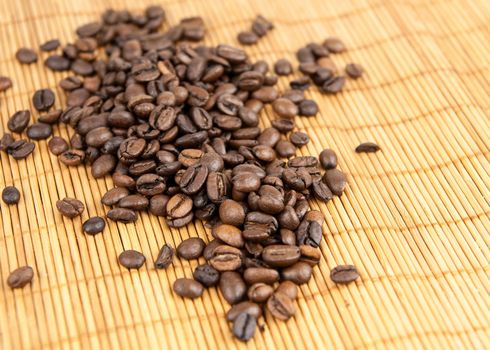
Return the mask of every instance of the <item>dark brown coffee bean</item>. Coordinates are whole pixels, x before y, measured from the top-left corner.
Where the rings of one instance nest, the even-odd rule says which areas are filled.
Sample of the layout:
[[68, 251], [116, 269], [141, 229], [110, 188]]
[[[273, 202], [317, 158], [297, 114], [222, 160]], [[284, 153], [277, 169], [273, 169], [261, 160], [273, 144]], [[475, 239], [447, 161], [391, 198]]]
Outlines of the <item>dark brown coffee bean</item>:
[[167, 203], [166, 208], [167, 215], [173, 218], [181, 218], [187, 216], [191, 212], [193, 204], [192, 199], [186, 195], [181, 193], [178, 193], [170, 198]]
[[123, 208], [114, 208], [116, 209], [112, 209], [107, 213], [107, 217], [113, 221], [125, 223], [133, 222], [137, 220], [137, 215], [135, 211], [129, 209]]
[[225, 245], [219, 245], [212, 250], [211, 256], [208, 260], [212, 267], [221, 272], [224, 271], [232, 271], [237, 269], [241, 267], [242, 263], [242, 254], [240, 250], [234, 247], [229, 246]]
[[91, 172], [93, 177], [96, 178], [100, 178], [105, 176], [109, 174], [115, 169], [117, 162], [115, 157], [111, 154], [103, 154], [94, 161], [92, 165]]
[[10, 117], [7, 123], [7, 125], [8, 129], [12, 132], [18, 133], [22, 133], [25, 129], [29, 123], [31, 114], [29, 110], [23, 110], [15, 113]]
[[292, 189], [298, 191], [302, 191], [310, 187], [312, 183], [312, 179], [311, 176], [306, 169], [301, 167], [302, 168], [289, 168], [284, 170], [283, 175], [283, 179], [284, 183]]
[[246, 193], [253, 192], [258, 190], [260, 186], [260, 178], [256, 174], [247, 172], [239, 173], [232, 178], [233, 188], [240, 192]]
[[145, 210], [149, 205], [149, 201], [145, 196], [138, 194], [132, 194], [127, 196], [126, 196], [119, 201], [118, 203], [118, 207], [123, 208], [125, 208], [135, 210]]
[[9, 133], [4, 133], [2, 137], [0, 139], [0, 151], [7, 151], [8, 147], [13, 143], [14, 143], [14, 140], [11, 134]]
[[69, 150], [60, 154], [58, 158], [62, 163], [68, 166], [76, 166], [82, 164], [85, 158], [85, 152], [80, 150]]
[[299, 260], [300, 256], [300, 251], [297, 246], [281, 245], [270, 245], [265, 247], [262, 253], [262, 258], [265, 262], [271, 266], [276, 267], [284, 267], [291, 266]]
[[276, 144], [275, 149], [278, 155], [283, 158], [288, 158], [294, 156], [296, 152], [296, 148], [294, 144], [286, 140], [281, 140]]
[[17, 60], [22, 64], [30, 64], [36, 62], [38, 58], [38, 56], [34, 50], [27, 48], [21, 48], [19, 49], [18, 49], [15, 55]]
[[345, 174], [339, 170], [337, 169], [331, 169], [326, 171], [323, 177], [323, 180], [327, 185], [330, 189], [334, 195], [341, 196], [347, 185], [347, 179]]
[[204, 292], [204, 288], [202, 284], [192, 279], [184, 278], [179, 278], [174, 282], [173, 287], [174, 292], [178, 295], [184, 298], [188, 298], [193, 299], [200, 297]]
[[12, 87], [12, 80], [8, 77], [4, 76], [0, 76], [0, 92], [3, 92], [7, 90]]
[[300, 245], [306, 244], [315, 247], [319, 247], [321, 240], [323, 235], [321, 225], [315, 221], [311, 221], [303, 220], [298, 228], [296, 233], [297, 237], [297, 243]]
[[360, 145], [356, 147], [355, 151], [358, 153], [373, 153], [378, 151], [381, 149], [377, 144], [370, 142], [364, 142], [366, 143], [361, 143]]
[[346, 74], [351, 78], [356, 79], [360, 78], [363, 74], [364, 73], [364, 69], [360, 64], [354, 63], [350, 63], [346, 65], [345, 70]]
[[247, 290], [246, 284], [239, 273], [234, 271], [226, 271], [221, 274], [219, 284], [219, 288], [224, 298], [228, 303], [232, 305], [242, 301], [246, 294]]
[[244, 313], [248, 314], [256, 318], [258, 318], [262, 315], [262, 311], [261, 307], [257, 304], [249, 301], [244, 301], [234, 305], [230, 308], [226, 314], [226, 317], [227, 321], [232, 322], [241, 314]]
[[40, 50], [46, 52], [52, 51], [57, 49], [60, 45], [60, 41], [57, 39], [51, 39], [53, 40], [49, 40], [40, 45]]
[[16, 269], [11, 272], [10, 273], [7, 279], [8, 286], [12, 289], [22, 288], [28, 284], [30, 284], [34, 276], [34, 270], [29, 266], [24, 266]]
[[110, 206], [117, 205], [118, 202], [123, 198], [129, 195], [129, 191], [127, 188], [123, 187], [115, 187], [117, 188], [113, 188], [105, 193], [102, 198], [101, 201], [104, 205]]
[[169, 227], [175, 228], [178, 228], [183, 227], [191, 222], [194, 217], [194, 213], [192, 212], [191, 211], [188, 215], [181, 218], [168, 218], [167, 217], [166, 222]]
[[326, 202], [333, 198], [333, 194], [332, 192], [329, 188], [323, 181], [317, 180], [319, 181], [313, 181], [312, 186], [312, 191], [315, 197], [318, 199]]
[[158, 269], [166, 269], [172, 263], [174, 254], [174, 249], [170, 246], [166, 244], [161, 248], [157, 257], [154, 263], [155, 268]]
[[286, 206], [283, 211], [279, 214], [278, 219], [281, 228], [289, 230], [295, 230], [300, 225], [300, 221], [296, 213], [296, 212], [292, 206]]
[[249, 340], [254, 336], [257, 324], [256, 318], [247, 313], [243, 313], [238, 315], [233, 323], [233, 327], [232, 329], [234, 337], [240, 340], [245, 342]]
[[329, 94], [334, 94], [340, 92], [343, 88], [345, 84], [345, 77], [343, 76], [338, 76], [328, 79], [322, 86], [322, 91]]
[[324, 169], [333, 169], [337, 167], [337, 156], [335, 152], [333, 150], [329, 149], [325, 149], [320, 153], [319, 158], [320, 163]]
[[237, 39], [241, 45], [252, 45], [258, 42], [259, 37], [253, 32], [251, 31], [242, 31], [237, 35]]
[[234, 247], [239, 248], [243, 247], [244, 243], [245, 243], [242, 236], [242, 231], [238, 228], [234, 226], [226, 224], [219, 224], [213, 228], [213, 236], [218, 239], [227, 244]]
[[70, 60], [62, 56], [58, 55], [51, 55], [44, 61], [44, 65], [48, 68], [54, 71], [64, 71], [69, 70], [71, 64]]
[[10, 144], [7, 148], [7, 153], [17, 160], [24, 159], [34, 151], [35, 147], [34, 143], [26, 141], [27, 140], [19, 140]]
[[277, 75], [282, 76], [286, 76], [291, 74], [292, 72], [292, 66], [290, 62], [288, 60], [284, 59], [279, 59], [274, 65], [274, 71]]
[[310, 86], [310, 79], [306, 76], [304, 76], [291, 81], [290, 81], [289, 85], [291, 89], [296, 90], [303, 91], [307, 90]]
[[267, 308], [273, 317], [283, 321], [287, 321], [287, 320], [295, 315], [295, 308], [292, 300], [285, 294], [281, 292], [276, 291], [269, 299], [267, 302]]
[[62, 111], [61, 109], [57, 109], [48, 112], [45, 114], [39, 116], [38, 121], [44, 123], [50, 124], [54, 124], [58, 122], [62, 113]]
[[264, 86], [259, 89], [253, 92], [252, 95], [253, 98], [258, 100], [262, 102], [263, 103], [271, 103], [277, 99], [279, 95], [278, 91], [273, 87], [271, 86]]
[[291, 100], [284, 98], [277, 98], [272, 104], [273, 109], [274, 111], [279, 117], [284, 118], [292, 118], [298, 114], [298, 108]]
[[151, 196], [159, 194], [164, 192], [166, 188], [165, 179], [162, 177], [155, 174], [144, 174], [137, 179], [136, 184], [136, 188], [139, 193], [146, 196]]
[[193, 275], [194, 279], [202, 284], [206, 287], [210, 287], [215, 286], [217, 285], [220, 279], [220, 273], [215, 269], [211, 266], [207, 264], [203, 264], [205, 265], [200, 265], [195, 268]]
[[252, 31], [257, 35], [260, 37], [264, 36], [266, 33], [274, 28], [274, 25], [268, 20], [261, 15], [257, 15], [252, 24]]
[[291, 266], [286, 268], [281, 271], [281, 276], [283, 280], [289, 280], [298, 285], [306, 283], [310, 280], [312, 272], [312, 268], [309, 264], [300, 261]]
[[221, 204], [219, 208], [219, 212], [220, 220], [225, 224], [236, 226], [240, 226], [244, 223], [245, 217], [245, 211], [243, 206], [239, 203], [235, 201], [230, 199], [225, 199]]
[[193, 121], [199, 129], [206, 130], [208, 130], [212, 128], [213, 124], [213, 119], [211, 115], [203, 108], [197, 107], [192, 107], [190, 113], [191, 117]]
[[106, 225], [105, 221], [103, 218], [99, 217], [92, 217], [85, 221], [82, 226], [83, 232], [90, 235], [95, 235], [103, 231]]
[[137, 251], [133, 250], [125, 250], [119, 255], [118, 260], [120, 264], [124, 267], [128, 269], [138, 269], [143, 266], [146, 260], [145, 256], [141, 253]]
[[309, 136], [305, 133], [304, 132], [296, 131], [297, 132], [293, 132], [289, 137], [290, 142], [294, 144], [295, 146], [300, 147], [305, 145], [308, 144], [309, 140], [310, 140]]
[[27, 136], [32, 139], [35, 140], [41, 140], [46, 139], [51, 136], [52, 132], [52, 128], [50, 124], [43, 123], [37, 122], [39, 123], [35, 123], [28, 127], [27, 132]]
[[200, 238], [196, 237], [192, 237], [183, 241], [179, 244], [177, 248], [177, 252], [178, 256], [186, 260], [196, 259], [201, 256], [205, 247], [205, 242]]
[[303, 262], [309, 264], [310, 266], [314, 266], [318, 264], [320, 260], [321, 256], [321, 254], [320, 250], [316, 248], [309, 245], [301, 245], [300, 248], [301, 255], [300, 260], [300, 262]]
[[329, 52], [334, 53], [340, 53], [346, 50], [345, 44], [338, 38], [334, 37], [328, 37], [323, 43], [323, 45]]
[[287, 296], [292, 300], [296, 299], [298, 295], [298, 289], [297, 285], [290, 281], [286, 280], [287, 281], [282, 281], [276, 289], [276, 292], [285, 294]]
[[318, 113], [319, 109], [319, 108], [316, 102], [312, 100], [305, 100], [299, 103], [299, 115], [308, 117], [310, 116], [314, 116]]
[[335, 283], [340, 284], [347, 284], [356, 280], [359, 278], [359, 274], [355, 266], [351, 265], [340, 265], [331, 270], [330, 275], [331, 280]]
[[20, 193], [18, 189], [16, 187], [12, 186], [8, 186], [3, 189], [2, 194], [2, 199], [7, 205], [11, 205], [18, 204], [20, 200]]
[[63, 199], [56, 202], [56, 206], [59, 212], [64, 216], [71, 218], [81, 215], [85, 208], [83, 203], [79, 200], [74, 198], [68, 198], [68, 197]]
[[223, 244], [216, 239], [214, 239], [208, 243], [205, 248], [203, 252], [203, 256], [205, 259], [205, 260], [209, 261], [213, 256], [214, 249], [219, 246]]
[[150, 197], [149, 211], [154, 215], [163, 217], [167, 216], [167, 211], [166, 207], [169, 199], [169, 196], [161, 194]]
[[273, 287], [264, 283], [255, 283], [249, 287], [247, 294], [249, 299], [254, 302], [261, 303], [266, 302], [273, 293], [274, 291]]
[[293, 119], [276, 119], [278, 120], [273, 120], [271, 123], [274, 129], [275, 128], [276, 129], [281, 133], [285, 134], [293, 130], [295, 126], [295, 123]]
[[40, 89], [35, 92], [32, 99], [33, 104], [37, 111], [46, 111], [52, 107], [55, 101], [55, 96], [52, 90], [48, 89]]
[[279, 274], [276, 269], [262, 268], [256, 268], [252, 267], [246, 269], [243, 274], [244, 280], [250, 285], [257, 283], [263, 283], [271, 285], [279, 280]]
[[216, 51], [217, 55], [223, 58], [231, 63], [240, 63], [246, 60], [247, 58], [247, 54], [243, 50], [227, 45], [219, 45], [216, 49]]

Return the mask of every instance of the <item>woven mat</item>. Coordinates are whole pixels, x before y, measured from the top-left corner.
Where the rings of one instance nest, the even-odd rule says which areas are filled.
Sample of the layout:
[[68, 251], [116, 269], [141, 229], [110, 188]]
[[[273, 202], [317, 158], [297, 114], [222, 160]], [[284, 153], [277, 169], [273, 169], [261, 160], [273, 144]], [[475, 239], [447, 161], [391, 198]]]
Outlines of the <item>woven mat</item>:
[[[99, 198], [112, 184], [110, 179], [93, 180], [87, 168], [65, 168], [48, 152], [46, 142], [39, 142], [33, 157], [17, 162], [1, 153], [0, 188], [14, 183], [22, 192], [20, 205], [0, 208], [0, 338], [3, 349], [65, 348], [144, 349], [232, 349], [236, 348], [285, 349], [481, 349], [490, 347], [490, 162], [490, 52], [490, 10], [488, 0], [397, 1], [373, 0], [304, 0], [293, 1], [163, 0], [170, 24], [185, 16], [202, 14], [207, 22], [207, 43], [236, 42], [236, 34], [249, 26], [251, 20], [259, 11], [274, 22], [277, 28], [248, 51], [254, 58], [262, 57], [271, 62], [281, 57], [294, 60], [294, 50], [311, 41], [320, 41], [330, 34], [343, 38], [350, 50], [334, 57], [340, 68], [347, 62], [360, 62], [366, 67], [367, 75], [358, 81], [349, 81], [343, 94], [325, 97], [312, 88], [307, 94], [320, 103], [321, 111], [317, 118], [300, 118], [297, 124], [311, 135], [312, 141], [300, 153], [316, 155], [327, 146], [338, 151], [341, 169], [349, 174], [350, 185], [345, 194], [327, 204], [311, 203], [326, 215], [325, 233], [321, 248], [323, 257], [309, 284], [301, 287], [296, 317], [285, 324], [268, 318], [265, 329], [246, 345], [233, 341], [223, 314], [229, 307], [215, 289], [208, 290], [201, 299], [190, 301], [174, 297], [170, 286], [177, 277], [190, 276], [198, 262], [177, 261], [166, 271], [154, 271], [151, 261], [165, 242], [175, 246], [186, 237], [198, 235], [209, 240], [210, 233], [200, 223], [178, 230], [170, 230], [161, 219], [143, 214], [135, 224], [126, 225], [109, 222], [104, 234], [91, 238], [80, 233], [81, 222], [90, 216], [106, 214]], [[148, 1], [112, 0], [56, 1], [0, 0], [0, 73], [14, 79], [15, 88], [0, 94], [1, 134], [10, 115], [18, 109], [32, 108], [30, 97], [37, 88], [50, 87], [63, 96], [56, 83], [62, 75], [43, 70], [41, 60], [33, 66], [20, 66], [13, 58], [16, 49], [22, 46], [36, 47], [44, 41], [58, 36], [65, 43], [73, 39], [75, 26], [93, 20], [108, 6], [142, 10]], [[53, 210], [55, 201], [66, 196], [83, 199], [87, 208], [81, 219], [66, 220]], [[33, 286], [11, 292], [5, 282], [10, 270], [27, 263], [35, 268]], [[362, 277], [350, 286], [335, 286], [328, 277], [330, 269], [343, 262], [357, 265]], [[149, 258], [145, 268], [131, 272], [118, 266], [116, 257], [123, 249], [139, 249]], [[362, 141], [376, 141], [384, 151], [369, 155], [352, 151]], [[67, 137], [73, 132], [60, 125], [54, 133]], [[269, 125], [270, 110], [262, 119], [263, 125]], [[280, 79], [280, 87], [285, 88], [288, 79]]]

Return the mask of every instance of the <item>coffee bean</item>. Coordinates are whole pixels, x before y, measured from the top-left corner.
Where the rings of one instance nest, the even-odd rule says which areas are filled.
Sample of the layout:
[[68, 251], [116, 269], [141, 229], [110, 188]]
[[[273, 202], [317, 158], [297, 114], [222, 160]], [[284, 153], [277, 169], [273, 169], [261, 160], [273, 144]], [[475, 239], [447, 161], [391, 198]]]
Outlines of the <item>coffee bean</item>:
[[295, 126], [295, 123], [293, 119], [276, 119], [278, 120], [274, 120], [271, 122], [272, 126], [280, 132], [284, 134], [289, 132], [293, 130]]
[[267, 300], [267, 308], [273, 317], [283, 321], [287, 321], [287, 320], [295, 315], [295, 308], [292, 300], [285, 294], [281, 292], [276, 292]]
[[326, 183], [334, 195], [341, 196], [347, 185], [347, 179], [344, 173], [337, 169], [330, 169], [325, 172], [322, 180]]
[[188, 298], [193, 299], [200, 297], [204, 292], [204, 288], [202, 284], [192, 279], [184, 278], [180, 278], [174, 281], [173, 288], [174, 292], [178, 295], [184, 298]]
[[138, 269], [143, 266], [146, 260], [145, 256], [141, 253], [137, 251], [133, 250], [125, 250], [119, 255], [118, 260], [120, 264], [124, 267], [128, 269]]
[[319, 181], [313, 181], [311, 188], [314, 195], [317, 199], [327, 202], [328, 201], [333, 197], [332, 191], [329, 188], [323, 181], [317, 180]]
[[274, 28], [274, 26], [271, 22], [261, 15], [257, 15], [252, 24], [252, 31], [257, 35], [260, 37], [264, 36], [266, 33]]
[[196, 164], [196, 165], [189, 167], [184, 173], [181, 180], [180, 185], [181, 190], [185, 193], [189, 195], [197, 193], [205, 184], [208, 176], [208, 172], [209, 172], [207, 167], [201, 164]]
[[107, 217], [113, 221], [125, 223], [133, 222], [137, 220], [137, 215], [133, 210], [122, 208], [114, 208], [116, 209], [112, 209], [107, 213]]
[[23, 140], [19, 140], [10, 144], [7, 148], [7, 153], [17, 160], [24, 159], [34, 151], [35, 147], [34, 143]]
[[280, 245], [270, 245], [265, 247], [262, 253], [262, 258], [265, 262], [271, 266], [276, 267], [284, 267], [291, 266], [299, 260], [300, 256], [300, 252], [298, 246]]
[[343, 88], [345, 84], [345, 77], [343, 76], [338, 76], [330, 78], [326, 81], [325, 82], [322, 87], [322, 91], [329, 94], [334, 94], [340, 92]]
[[309, 136], [305, 133], [304, 132], [296, 131], [297, 132], [293, 132], [289, 137], [290, 142], [294, 144], [295, 146], [300, 147], [306, 145], [310, 140]]
[[232, 271], [237, 269], [241, 267], [242, 263], [242, 254], [240, 250], [234, 247], [229, 246], [225, 245], [219, 245], [210, 252], [210, 257], [208, 260], [212, 267], [221, 272], [224, 271]]
[[91, 173], [94, 178], [100, 178], [105, 176], [112, 172], [115, 168], [117, 163], [116, 157], [111, 154], [103, 154], [95, 160], [92, 164], [92, 166]]
[[295, 300], [297, 298], [298, 294], [298, 289], [297, 285], [292, 282], [288, 280], [284, 281], [282, 281], [276, 289], [277, 294], [278, 293], [282, 293], [289, 297], [291, 300]]
[[295, 154], [296, 150], [296, 148], [294, 144], [286, 140], [280, 140], [276, 145], [275, 149], [278, 155], [283, 158], [287, 158], [291, 157]]
[[242, 31], [237, 35], [237, 39], [241, 45], [252, 45], [258, 42], [259, 37], [253, 32], [251, 31]]
[[307, 90], [310, 86], [310, 79], [306, 76], [304, 76], [291, 81], [290, 81], [289, 85], [291, 89], [296, 90], [303, 91]]
[[167, 203], [166, 207], [166, 211], [167, 215], [174, 219], [179, 218], [185, 217], [190, 213], [192, 209], [193, 203], [192, 199], [186, 195], [181, 193], [178, 193], [170, 198]]
[[167, 217], [166, 222], [169, 227], [178, 228], [182, 227], [186, 225], [191, 222], [194, 216], [194, 214], [195, 213], [191, 212], [189, 214], [181, 218], [168, 218]]
[[71, 64], [70, 60], [62, 56], [58, 55], [51, 55], [44, 61], [44, 65], [48, 68], [54, 71], [65, 71], [69, 69]]
[[0, 151], [7, 151], [8, 147], [13, 143], [14, 143], [14, 140], [11, 134], [9, 133], [5, 133], [0, 139]]
[[84, 232], [90, 235], [94, 235], [99, 233], [103, 231], [106, 225], [105, 221], [103, 218], [99, 217], [92, 217], [83, 223], [82, 228]]
[[239, 273], [234, 271], [226, 271], [221, 274], [219, 284], [219, 288], [224, 298], [228, 303], [232, 305], [237, 303], [241, 301], [245, 297], [247, 290], [246, 284]]
[[273, 287], [264, 283], [255, 283], [249, 287], [247, 294], [249, 299], [255, 302], [260, 303], [266, 302], [273, 293], [274, 291]]
[[356, 147], [355, 151], [358, 153], [373, 153], [378, 151], [381, 149], [377, 144], [370, 142], [364, 142], [366, 143], [361, 143], [360, 145]]
[[335, 152], [333, 150], [329, 149], [325, 149], [320, 153], [319, 158], [320, 163], [323, 168], [328, 170], [329, 169], [333, 169], [337, 167], [337, 156]]
[[331, 280], [335, 283], [340, 284], [347, 284], [356, 280], [359, 278], [359, 274], [355, 266], [351, 265], [340, 265], [331, 270], [330, 275]]
[[279, 59], [274, 65], [274, 71], [277, 75], [281, 76], [285, 76], [291, 74], [292, 72], [292, 66], [290, 62], [288, 60], [284, 59]]
[[243, 206], [239, 203], [235, 201], [230, 199], [225, 199], [221, 204], [219, 208], [219, 212], [220, 220], [225, 224], [236, 226], [240, 226], [244, 223], [245, 217], [245, 211]]
[[58, 158], [62, 163], [68, 166], [75, 166], [79, 165], [84, 161], [85, 157], [85, 152], [80, 150], [69, 150], [60, 154]]
[[21, 48], [19, 49], [18, 49], [15, 55], [17, 60], [22, 64], [30, 64], [36, 62], [38, 59], [38, 55], [32, 49], [26, 48]]
[[52, 132], [52, 128], [50, 124], [49, 124], [38, 122], [39, 123], [35, 123], [28, 127], [27, 132], [27, 136], [30, 138], [34, 140], [41, 140], [46, 139], [51, 136]]
[[53, 40], [49, 40], [40, 45], [40, 50], [46, 52], [52, 51], [57, 49], [60, 45], [60, 41], [57, 39], [51, 39]]
[[40, 89], [35, 92], [32, 99], [33, 104], [37, 111], [46, 111], [52, 107], [55, 101], [55, 96], [52, 90], [48, 89]]
[[239, 173], [232, 178], [232, 182], [234, 190], [245, 193], [253, 192], [258, 190], [260, 186], [260, 178], [256, 174], [245, 172], [241, 172], [243, 173]]
[[118, 201], [118, 207], [123, 208], [125, 208], [135, 210], [145, 210], [149, 205], [149, 201], [145, 196], [138, 194], [133, 194], [126, 196]]
[[101, 200], [101, 202], [105, 205], [110, 206], [117, 205], [120, 200], [129, 195], [129, 191], [127, 188], [123, 187], [115, 187], [117, 188], [113, 188], [104, 194]]
[[259, 144], [271, 147], [274, 147], [279, 141], [281, 136], [277, 128], [267, 128], [262, 131], [262, 132], [258, 139]]
[[286, 268], [281, 271], [281, 276], [283, 280], [289, 280], [293, 282], [298, 285], [306, 283], [310, 280], [312, 272], [312, 268], [309, 264], [300, 261], [291, 266]]
[[258, 283], [263, 283], [271, 285], [279, 280], [279, 274], [276, 269], [262, 268], [258, 268], [250, 267], [252, 268], [247, 268], [244, 272], [243, 276], [245, 281], [250, 285]]
[[2, 200], [8, 205], [14, 205], [19, 203], [20, 199], [20, 193], [18, 189], [16, 187], [12, 186], [8, 186], [3, 189], [2, 194]]
[[203, 264], [205, 265], [200, 265], [195, 268], [193, 275], [194, 279], [202, 284], [206, 287], [210, 287], [215, 286], [217, 285], [220, 279], [220, 273], [215, 269], [211, 266], [207, 264]]
[[8, 77], [4, 76], [0, 76], [0, 93], [5, 91], [12, 87], [12, 80]]
[[245, 243], [242, 236], [242, 231], [238, 228], [234, 226], [226, 224], [219, 224], [213, 228], [213, 236], [218, 239], [229, 245], [234, 247], [239, 248], [243, 247], [244, 243]]
[[305, 116], [309, 117], [310, 116], [314, 116], [318, 113], [319, 109], [319, 108], [316, 102], [312, 100], [305, 100], [300, 102], [299, 107], [299, 115], [301, 116]]
[[262, 311], [261, 307], [257, 304], [249, 301], [244, 301], [234, 305], [230, 308], [226, 314], [226, 317], [227, 321], [232, 322], [241, 314], [245, 313], [250, 315], [256, 318], [258, 318], [262, 315]]
[[245, 342], [249, 340], [254, 336], [256, 328], [257, 322], [256, 318], [247, 313], [243, 313], [238, 315], [233, 323], [233, 335], [238, 339]]
[[22, 110], [15, 113], [10, 117], [7, 123], [7, 126], [10, 131], [16, 133], [22, 133], [27, 126], [30, 120], [30, 111], [26, 110]]
[[68, 197], [63, 199], [56, 202], [56, 206], [59, 212], [64, 216], [71, 218], [81, 215], [85, 208], [83, 203], [79, 200], [74, 198], [68, 198]]
[[154, 263], [155, 268], [158, 269], [166, 269], [172, 263], [174, 254], [174, 249], [170, 246], [166, 244], [161, 248], [157, 257]]
[[334, 37], [328, 37], [323, 43], [323, 45], [329, 52], [334, 53], [340, 53], [346, 50], [345, 44], [338, 38]]
[[196, 259], [201, 256], [205, 247], [205, 242], [200, 238], [196, 237], [192, 237], [183, 241], [179, 244], [177, 248], [177, 252], [178, 256], [186, 260]]
[[144, 174], [137, 179], [136, 184], [136, 190], [141, 194], [147, 196], [151, 196], [159, 194], [165, 191], [166, 187], [165, 180], [164, 178], [155, 174]]
[[274, 111], [279, 117], [284, 118], [292, 118], [298, 114], [298, 108], [291, 100], [284, 98], [277, 98], [272, 104], [273, 109]]
[[351, 78], [356, 79], [360, 78], [363, 74], [364, 73], [364, 69], [360, 64], [354, 63], [350, 63], [346, 65], [345, 70], [346, 74]]
[[50, 124], [54, 124], [58, 122], [62, 113], [62, 111], [61, 109], [57, 109], [48, 112], [45, 114], [39, 116], [38, 119], [39, 122]]
[[28, 284], [30, 284], [34, 276], [34, 272], [31, 266], [24, 266], [16, 269], [11, 272], [10, 273], [7, 279], [7, 283], [9, 287], [13, 289], [22, 288]]

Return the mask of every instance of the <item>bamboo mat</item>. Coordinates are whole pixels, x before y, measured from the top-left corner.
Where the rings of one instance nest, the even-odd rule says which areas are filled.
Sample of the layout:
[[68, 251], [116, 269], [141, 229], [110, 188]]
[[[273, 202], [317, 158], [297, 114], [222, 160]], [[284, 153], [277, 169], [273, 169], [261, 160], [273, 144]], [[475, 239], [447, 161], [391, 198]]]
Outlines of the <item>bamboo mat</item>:
[[[329, 35], [338, 35], [348, 44], [348, 52], [334, 57], [340, 68], [350, 61], [363, 64], [368, 72], [361, 80], [349, 81], [343, 94], [325, 97], [312, 88], [307, 93], [319, 103], [322, 110], [317, 118], [299, 118], [299, 128], [308, 132], [313, 141], [300, 152], [316, 155], [327, 146], [338, 151], [340, 168], [349, 174], [349, 187], [344, 195], [326, 204], [311, 203], [326, 215], [321, 261], [310, 283], [301, 288], [296, 317], [286, 323], [268, 319], [264, 330], [246, 345], [233, 341], [223, 314], [229, 307], [215, 289], [208, 290], [201, 299], [191, 301], [173, 297], [171, 286], [176, 277], [191, 276], [197, 261], [177, 261], [166, 271], [154, 271], [151, 261], [165, 242], [175, 246], [188, 236], [211, 236], [201, 223], [178, 230], [170, 230], [161, 219], [144, 214], [134, 225], [109, 223], [103, 234], [92, 238], [81, 233], [81, 223], [90, 216], [106, 214], [100, 197], [112, 184], [110, 179], [93, 180], [86, 168], [66, 168], [47, 152], [47, 142], [39, 142], [33, 156], [17, 162], [1, 153], [0, 188], [13, 184], [23, 192], [20, 205], [0, 208], [0, 336], [2, 349], [232, 349], [237, 348], [292, 349], [490, 349], [490, 160], [490, 3], [486, 0], [387, 1], [383, 0], [240, 0], [162, 0], [170, 24], [183, 17], [200, 14], [206, 19], [208, 44], [236, 43], [236, 33], [248, 27], [257, 12], [272, 20], [277, 28], [247, 52], [272, 62], [282, 57], [294, 60], [294, 51], [312, 40], [320, 42]], [[97, 19], [100, 12], [108, 7], [142, 10], [150, 1], [110, 0], [56, 1], [0, 0], [0, 74], [11, 76], [15, 87], [0, 95], [1, 135], [12, 112], [32, 107], [30, 99], [34, 90], [48, 86], [62, 95], [56, 83], [62, 75], [42, 69], [43, 58], [34, 66], [20, 66], [13, 57], [17, 47], [34, 47], [57, 36], [65, 43], [73, 39], [75, 26]], [[35, 268], [33, 286], [11, 292], [5, 282], [9, 271], [28, 263]], [[87, 208], [82, 217], [74, 220], [63, 218], [53, 209], [57, 199], [67, 196], [83, 199]], [[362, 278], [347, 286], [335, 286], [329, 279], [330, 268], [343, 263], [355, 264]], [[140, 250], [148, 257], [145, 268], [130, 272], [117, 264], [117, 255], [124, 249]], [[369, 155], [354, 153], [354, 148], [363, 141], [376, 141], [384, 151]], [[60, 125], [54, 133], [67, 137], [73, 132]], [[270, 110], [262, 119], [263, 125], [269, 125]], [[287, 79], [281, 78], [280, 87], [286, 87]]]

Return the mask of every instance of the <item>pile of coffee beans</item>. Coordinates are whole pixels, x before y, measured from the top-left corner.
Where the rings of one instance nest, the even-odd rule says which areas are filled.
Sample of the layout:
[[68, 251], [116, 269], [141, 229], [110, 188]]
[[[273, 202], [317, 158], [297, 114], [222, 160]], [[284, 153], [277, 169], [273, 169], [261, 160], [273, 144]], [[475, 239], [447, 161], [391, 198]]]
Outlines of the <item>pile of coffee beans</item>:
[[249, 30], [242, 31], [237, 35], [237, 39], [240, 44], [245, 45], [251, 45], [255, 44], [271, 30], [274, 28], [274, 25], [268, 20], [261, 15], [258, 15], [253, 21], [251, 26]]
[[[16, 112], [8, 121], [8, 129], [14, 133], [26, 132], [31, 140], [49, 139], [53, 132], [52, 125], [62, 121], [75, 131], [69, 141], [55, 135], [48, 142], [49, 150], [66, 166], [91, 165], [91, 173], [96, 178], [111, 176], [115, 187], [103, 195], [101, 203], [110, 208], [106, 218], [123, 223], [136, 222], [140, 210], [165, 218], [169, 227], [180, 228], [197, 219], [205, 221], [214, 239], [208, 243], [197, 237], [186, 239], [175, 250], [180, 259], [197, 259], [203, 257], [206, 262], [195, 269], [192, 278], [178, 278], [172, 287], [176, 294], [186, 298], [199, 298], [206, 288], [217, 286], [225, 300], [232, 306], [226, 317], [236, 338], [246, 341], [254, 335], [259, 317], [266, 311], [279, 320], [285, 321], [294, 316], [298, 285], [307, 283], [321, 258], [320, 246], [324, 219], [320, 211], [310, 210], [308, 200], [313, 197], [325, 202], [342, 194], [347, 184], [346, 176], [337, 168], [337, 156], [333, 150], [326, 149], [318, 156], [296, 156], [296, 150], [309, 142], [308, 134], [294, 130], [296, 116], [315, 116], [319, 110], [315, 101], [306, 99], [304, 93], [311, 80], [329, 94], [340, 91], [345, 80], [322, 62], [331, 53], [342, 52], [345, 48], [338, 39], [329, 38], [321, 45], [311, 44], [299, 50], [300, 70], [308, 76], [290, 83], [292, 89], [281, 92], [275, 87], [278, 77], [270, 73], [268, 64], [261, 60], [253, 62], [244, 50], [225, 44], [212, 47], [191, 43], [201, 40], [205, 33], [204, 21], [199, 17], [186, 18], [163, 32], [158, 31], [166, 19], [165, 12], [160, 6], [150, 6], [141, 15], [107, 9], [100, 20], [77, 28], [77, 40], [62, 47], [62, 53], [53, 53], [43, 63], [52, 71], [71, 71], [58, 84], [67, 94], [67, 106], [53, 111], [56, 95], [49, 89], [38, 89], [31, 100], [40, 116], [30, 127], [31, 112], [26, 110]], [[0, 139], [0, 147], [18, 160], [34, 151], [34, 144], [24, 140], [15, 141], [9, 133]], [[62, 216], [74, 219], [84, 211], [84, 203], [74, 198], [64, 198], [55, 204]], [[118, 257], [119, 264], [129, 269], [138, 269], [145, 264], [146, 256], [134, 250], [125, 250]], [[107, 223], [103, 217], [92, 217], [83, 223], [81, 231], [89, 235], [102, 233]], [[154, 262], [155, 269], [167, 268], [172, 262], [175, 249], [164, 244]], [[332, 281], [346, 283], [359, 277], [353, 266], [346, 266], [332, 272]], [[247, 37], [261, 37], [274, 26], [262, 16], [257, 16]], [[33, 273], [26, 267], [23, 272], [13, 271], [8, 283], [15, 288], [31, 281]], [[259, 127], [259, 114], [268, 103], [277, 117], [267, 129]], [[16, 55], [19, 62], [27, 64], [37, 60], [37, 55], [32, 49], [20, 49]], [[288, 75], [293, 71], [290, 62], [279, 59], [273, 68], [277, 75]], [[13, 189], [5, 189], [2, 197], [7, 204], [16, 203], [20, 197]], [[56, 51], [61, 44], [55, 38], [41, 45], [41, 51]], [[348, 75], [358, 77], [363, 72], [359, 66], [351, 66]]]

